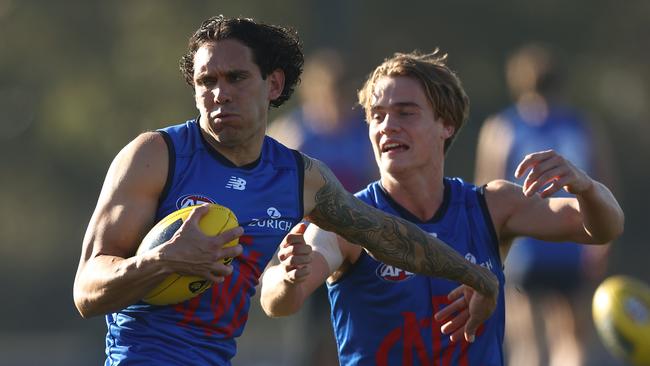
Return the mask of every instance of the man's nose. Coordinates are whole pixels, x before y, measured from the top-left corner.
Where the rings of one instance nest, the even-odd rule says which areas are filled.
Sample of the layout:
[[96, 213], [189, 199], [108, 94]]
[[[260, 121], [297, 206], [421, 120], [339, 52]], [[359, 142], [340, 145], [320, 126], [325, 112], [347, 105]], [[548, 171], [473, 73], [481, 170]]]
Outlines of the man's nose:
[[381, 131], [384, 132], [389, 132], [387, 131], [393, 132], [399, 130], [400, 128], [399, 122], [395, 116], [390, 113], [386, 113], [383, 120], [381, 124]]
[[217, 104], [224, 104], [229, 102], [232, 100], [230, 91], [228, 90], [227, 86], [222, 83], [218, 83], [212, 90], [212, 92], [214, 96], [214, 102]]

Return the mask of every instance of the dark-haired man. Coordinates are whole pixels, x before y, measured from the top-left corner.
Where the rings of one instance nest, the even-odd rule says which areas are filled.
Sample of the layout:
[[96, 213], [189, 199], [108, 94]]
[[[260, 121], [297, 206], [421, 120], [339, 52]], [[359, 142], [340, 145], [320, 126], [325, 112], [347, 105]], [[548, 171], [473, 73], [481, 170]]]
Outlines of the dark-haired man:
[[[498, 291], [497, 280], [490, 271], [467, 261], [442, 242], [411, 224], [373, 209], [346, 192], [327, 167], [317, 161], [284, 146], [265, 135], [269, 107], [279, 106], [290, 97], [302, 71], [303, 55], [296, 33], [281, 27], [261, 24], [249, 19], [229, 19], [219, 16], [206, 20], [190, 39], [189, 52], [181, 59], [181, 70], [193, 90], [199, 118], [138, 136], [117, 155], [111, 166], [85, 236], [74, 288], [75, 304], [83, 317], [106, 314], [108, 333], [106, 337], [107, 365], [143, 364], [158, 365], [228, 365], [236, 351], [235, 338], [242, 333], [258, 278], [286, 233], [304, 217], [364, 247], [377, 258], [410, 271], [449, 278], [470, 285], [483, 296], [475, 296], [476, 310], [471, 314], [479, 321], [486, 319], [494, 308]], [[213, 237], [204, 236], [196, 223], [207, 210], [205, 206], [196, 209], [170, 240], [150, 251], [134, 256], [140, 241], [156, 221], [179, 208], [201, 202], [216, 202], [233, 210], [242, 226]], [[171, 273], [200, 276], [214, 283], [211, 289], [188, 301], [172, 306], [153, 306], [139, 301], [150, 289]], [[237, 236], [241, 245], [229, 248], [221, 246]], [[237, 256], [231, 265], [223, 265], [218, 258]]]

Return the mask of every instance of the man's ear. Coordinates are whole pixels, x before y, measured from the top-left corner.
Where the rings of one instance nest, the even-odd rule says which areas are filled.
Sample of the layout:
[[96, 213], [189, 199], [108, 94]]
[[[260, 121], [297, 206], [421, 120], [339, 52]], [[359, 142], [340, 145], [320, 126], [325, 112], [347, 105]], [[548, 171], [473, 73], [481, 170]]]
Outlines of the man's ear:
[[267, 80], [269, 88], [269, 100], [272, 101], [276, 99], [281, 95], [284, 88], [285, 77], [284, 72], [280, 69], [276, 69], [267, 76]]
[[445, 138], [446, 139], [447, 139], [454, 135], [455, 131], [455, 127], [453, 125], [449, 124], [444, 124]]

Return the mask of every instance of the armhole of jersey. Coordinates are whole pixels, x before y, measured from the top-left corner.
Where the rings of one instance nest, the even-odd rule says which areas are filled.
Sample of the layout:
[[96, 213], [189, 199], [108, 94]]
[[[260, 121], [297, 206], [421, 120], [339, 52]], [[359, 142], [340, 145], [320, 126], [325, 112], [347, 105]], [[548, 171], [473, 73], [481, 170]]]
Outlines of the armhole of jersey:
[[503, 265], [503, 260], [500, 255], [499, 247], [499, 243], [495, 228], [488, 208], [485, 196], [485, 191], [487, 184], [480, 186], [476, 192], [478, 201], [482, 210], [486, 225], [489, 231], [493, 245], [493, 249], [501, 262], [500, 264]]
[[161, 203], [166, 199], [172, 184], [175, 171], [175, 159], [176, 155], [172, 139], [167, 132], [160, 130], [156, 132], [159, 132], [163, 138], [167, 146], [168, 150], [168, 162], [169, 160], [167, 178], [165, 184], [158, 201], [158, 205], [160, 208]]
[[368, 257], [368, 259], [374, 259], [368, 254], [364, 248], [362, 248], [359, 256], [356, 261], [348, 266], [345, 271], [336, 281], [332, 282], [326, 281], [328, 286], [333, 286], [341, 283], [347, 279], [347, 278], [353, 274], [361, 264], [359, 263], [363, 260], [367, 260], [363, 257]]
[[300, 218], [304, 218], [304, 163], [302, 154], [298, 151], [292, 149], [292, 151], [296, 160], [297, 171], [298, 175], [298, 197]]

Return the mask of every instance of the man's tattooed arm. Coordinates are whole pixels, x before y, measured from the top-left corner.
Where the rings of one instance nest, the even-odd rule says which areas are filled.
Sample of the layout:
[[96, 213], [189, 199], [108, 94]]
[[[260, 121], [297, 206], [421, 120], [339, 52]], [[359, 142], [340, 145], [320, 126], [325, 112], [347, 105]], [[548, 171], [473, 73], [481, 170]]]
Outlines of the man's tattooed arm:
[[338, 180], [326, 166], [318, 161], [303, 155], [305, 170], [305, 185], [316, 185], [312, 211], [307, 213], [307, 218], [321, 228], [336, 233], [350, 242], [363, 246], [373, 257], [380, 261], [414, 273], [445, 278], [465, 284], [485, 295], [496, 298], [498, 291], [498, 281], [491, 271], [466, 260], [457, 252], [439, 239], [419, 229], [416, 225], [369, 206], [345, 190]]

